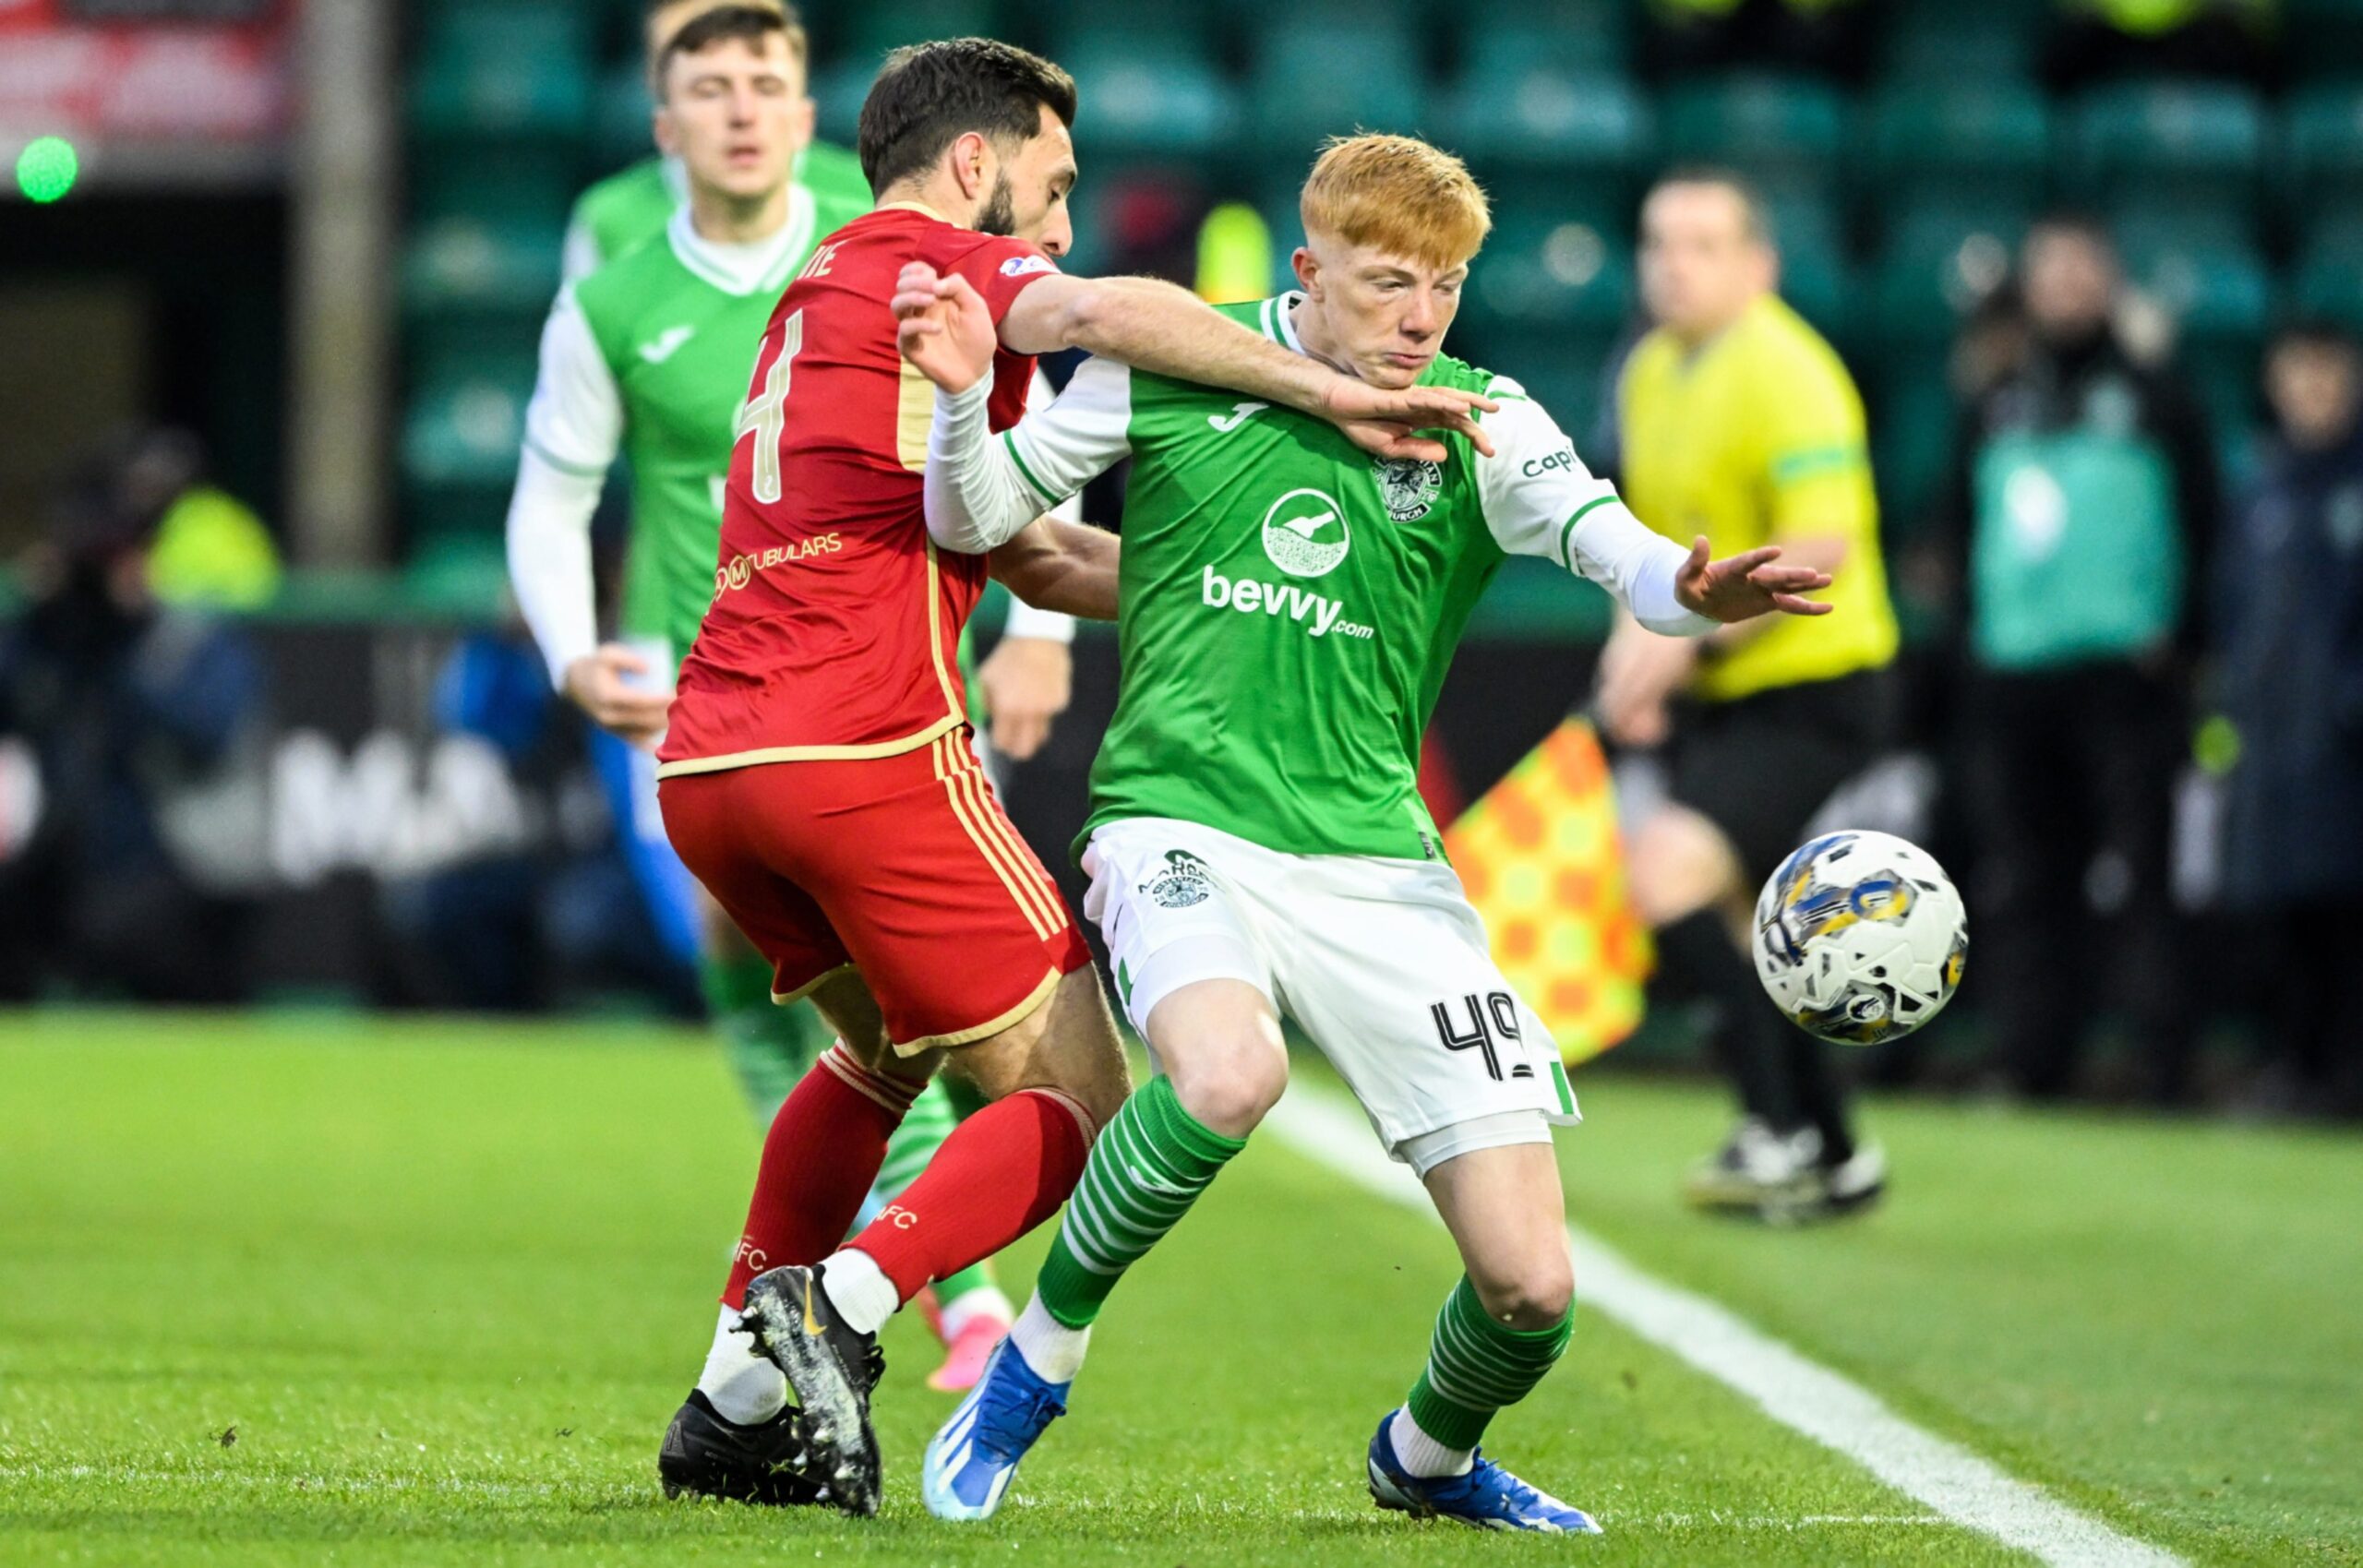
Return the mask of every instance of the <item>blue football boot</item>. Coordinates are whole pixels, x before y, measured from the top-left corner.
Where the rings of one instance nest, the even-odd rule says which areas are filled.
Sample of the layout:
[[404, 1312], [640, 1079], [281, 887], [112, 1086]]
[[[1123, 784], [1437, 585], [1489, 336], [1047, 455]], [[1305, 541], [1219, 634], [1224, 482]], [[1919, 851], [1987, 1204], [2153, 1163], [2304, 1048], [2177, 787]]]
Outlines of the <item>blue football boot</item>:
[[1416, 1517], [1439, 1517], [1486, 1529], [1588, 1534], [1603, 1533], [1593, 1518], [1520, 1480], [1477, 1451], [1471, 1470], [1459, 1476], [1421, 1478], [1406, 1474], [1390, 1441], [1391, 1412], [1381, 1422], [1369, 1448], [1367, 1466], [1370, 1490], [1379, 1508], [1406, 1512]]
[[922, 1494], [929, 1511], [941, 1519], [964, 1521], [987, 1519], [995, 1513], [1020, 1462], [1053, 1419], [1064, 1412], [1068, 1383], [1050, 1383], [1036, 1373], [1006, 1336], [993, 1351], [978, 1382], [927, 1447], [922, 1472]]

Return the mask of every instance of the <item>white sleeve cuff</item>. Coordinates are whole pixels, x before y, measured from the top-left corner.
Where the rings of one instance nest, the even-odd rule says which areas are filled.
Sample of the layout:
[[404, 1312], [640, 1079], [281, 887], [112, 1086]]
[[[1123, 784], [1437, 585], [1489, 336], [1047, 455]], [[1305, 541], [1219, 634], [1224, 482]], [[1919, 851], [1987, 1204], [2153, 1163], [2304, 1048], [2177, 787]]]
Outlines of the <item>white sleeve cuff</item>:
[[1673, 591], [1677, 573], [1689, 552], [1645, 526], [1622, 505], [1613, 502], [1597, 507], [1577, 525], [1569, 543], [1570, 562], [1579, 574], [1605, 585], [1645, 628], [1661, 635], [1693, 637], [1714, 631], [1721, 623], [1684, 607]]
[[1006, 449], [992, 436], [988, 414], [993, 377], [989, 374], [963, 392], [936, 395], [930, 425], [924, 489], [928, 533], [941, 547], [962, 554], [984, 555], [1008, 542], [1039, 517], [1042, 509], [1026, 486]]
[[1004, 638], [1026, 638], [1070, 644], [1074, 637], [1075, 624], [1074, 616], [1063, 613], [1040, 609], [1013, 595], [1009, 614], [1003, 628]]

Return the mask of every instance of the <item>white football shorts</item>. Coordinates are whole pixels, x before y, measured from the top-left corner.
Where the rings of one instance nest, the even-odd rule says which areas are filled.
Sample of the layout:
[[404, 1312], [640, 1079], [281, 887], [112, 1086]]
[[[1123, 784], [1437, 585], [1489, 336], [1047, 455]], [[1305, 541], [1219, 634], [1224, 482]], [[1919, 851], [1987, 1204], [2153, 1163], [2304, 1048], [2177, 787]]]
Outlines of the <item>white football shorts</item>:
[[1155, 1006], [1177, 988], [1204, 979], [1230, 978], [1254, 986], [1319, 1048], [1353, 1090], [1388, 1154], [1423, 1173], [1445, 1159], [1481, 1147], [1549, 1141], [1548, 1123], [1577, 1124], [1580, 1112], [1548, 1030], [1509, 987], [1492, 959], [1483, 925], [1448, 864], [1380, 857], [1281, 854], [1206, 826], [1163, 819], [1130, 819], [1098, 828], [1083, 858], [1091, 883], [1084, 904], [1110, 948], [1121, 1004], [1144, 1038]]

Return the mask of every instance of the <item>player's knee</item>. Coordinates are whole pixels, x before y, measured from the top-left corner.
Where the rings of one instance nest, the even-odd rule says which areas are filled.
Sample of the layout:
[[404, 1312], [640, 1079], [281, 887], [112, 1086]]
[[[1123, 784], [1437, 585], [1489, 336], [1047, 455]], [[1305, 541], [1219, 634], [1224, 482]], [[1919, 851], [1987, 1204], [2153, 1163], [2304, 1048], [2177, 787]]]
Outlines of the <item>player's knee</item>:
[[1493, 1320], [1517, 1331], [1532, 1331], [1552, 1328], [1565, 1320], [1573, 1303], [1574, 1287], [1571, 1264], [1564, 1255], [1543, 1255], [1488, 1278], [1472, 1277], [1481, 1302]]
[[1206, 1128], [1226, 1137], [1242, 1137], [1253, 1130], [1279, 1099], [1288, 1083], [1286, 1051], [1257, 1036], [1245, 1035], [1220, 1039], [1166, 1064], [1183, 1108]]

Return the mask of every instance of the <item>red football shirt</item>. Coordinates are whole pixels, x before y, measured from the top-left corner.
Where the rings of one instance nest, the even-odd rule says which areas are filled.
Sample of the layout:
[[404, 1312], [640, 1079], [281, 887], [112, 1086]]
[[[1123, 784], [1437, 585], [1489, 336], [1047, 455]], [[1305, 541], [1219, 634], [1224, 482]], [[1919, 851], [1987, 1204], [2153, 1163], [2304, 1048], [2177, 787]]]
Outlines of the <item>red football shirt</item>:
[[[938, 552], [924, 526], [923, 475], [935, 388], [900, 357], [891, 301], [901, 268], [916, 259], [968, 279], [999, 322], [1023, 288], [1056, 269], [1032, 244], [961, 229], [917, 207], [896, 206], [861, 217], [823, 241], [779, 302], [761, 343], [729, 468], [714, 597], [682, 667], [660, 758], [660, 775], [709, 772], [771, 761], [890, 756], [922, 747], [964, 721], [965, 699], [956, 643], [988, 581], [983, 557]], [[992, 429], [1007, 429], [1023, 414], [1033, 360], [997, 351], [989, 412]]]

